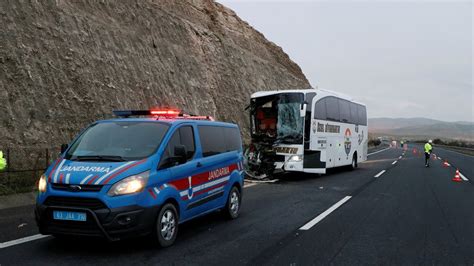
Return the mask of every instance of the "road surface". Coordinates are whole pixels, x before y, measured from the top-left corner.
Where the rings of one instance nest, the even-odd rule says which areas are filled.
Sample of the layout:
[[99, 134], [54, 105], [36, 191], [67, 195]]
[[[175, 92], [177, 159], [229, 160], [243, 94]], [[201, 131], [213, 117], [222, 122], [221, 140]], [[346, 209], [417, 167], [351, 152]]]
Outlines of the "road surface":
[[[121, 264], [232, 265], [301, 265], [324, 264], [348, 265], [369, 264], [437, 264], [474, 265], [474, 178], [473, 169], [474, 157], [435, 148], [435, 152], [441, 159], [431, 160], [431, 168], [425, 168], [423, 158], [413, 152], [414, 147], [419, 151], [422, 146], [409, 146], [409, 150], [404, 153], [399, 149], [389, 149], [370, 155], [368, 161], [359, 165], [357, 170], [336, 169], [321, 177], [310, 175], [288, 175], [273, 183], [251, 184], [245, 188], [241, 216], [235, 221], [226, 221], [218, 212], [182, 225], [175, 245], [166, 249], [160, 249], [144, 238], [113, 243], [94, 240], [63, 241], [49, 237], [18, 244], [17, 239], [38, 234], [33, 219], [31, 206], [0, 210], [0, 249], [0, 265], [103, 264], [117, 265]], [[457, 167], [463, 175], [463, 182], [451, 182]], [[444, 160], [448, 160], [450, 167], [443, 167]]]

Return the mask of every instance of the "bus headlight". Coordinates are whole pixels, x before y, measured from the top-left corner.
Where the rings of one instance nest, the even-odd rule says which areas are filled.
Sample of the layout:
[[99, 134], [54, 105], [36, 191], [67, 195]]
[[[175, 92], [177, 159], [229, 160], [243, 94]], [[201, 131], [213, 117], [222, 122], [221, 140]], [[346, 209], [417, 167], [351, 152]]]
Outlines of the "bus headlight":
[[116, 196], [137, 193], [142, 192], [146, 186], [149, 176], [149, 171], [148, 171], [135, 175], [133, 175], [122, 180], [113, 185], [107, 194], [110, 196]]
[[288, 161], [291, 162], [301, 162], [303, 160], [303, 156], [301, 155], [294, 155], [290, 157]]
[[39, 192], [43, 193], [46, 192], [47, 188], [47, 179], [45, 175], [43, 174], [42, 174], [39, 180], [38, 184], [38, 188]]

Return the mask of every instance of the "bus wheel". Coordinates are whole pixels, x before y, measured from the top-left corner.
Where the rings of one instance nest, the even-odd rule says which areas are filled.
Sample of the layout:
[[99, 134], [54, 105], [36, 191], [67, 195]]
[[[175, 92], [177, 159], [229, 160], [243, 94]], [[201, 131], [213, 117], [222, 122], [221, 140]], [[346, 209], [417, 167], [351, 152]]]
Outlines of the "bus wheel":
[[352, 170], [356, 169], [358, 165], [357, 164], [357, 158], [356, 154], [354, 154], [352, 160], [351, 167], [350, 165], [351, 170]]
[[158, 242], [161, 247], [166, 247], [171, 246], [174, 242], [176, 238], [178, 231], [178, 218], [176, 209], [174, 205], [169, 202], [162, 207], [160, 211], [157, 219], [155, 228], [155, 232]]

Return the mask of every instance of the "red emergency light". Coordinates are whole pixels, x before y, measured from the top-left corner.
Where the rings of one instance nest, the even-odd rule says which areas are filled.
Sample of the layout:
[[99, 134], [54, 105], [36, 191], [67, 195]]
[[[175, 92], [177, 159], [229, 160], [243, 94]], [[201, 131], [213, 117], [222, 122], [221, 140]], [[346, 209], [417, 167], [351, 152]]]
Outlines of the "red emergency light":
[[177, 110], [150, 110], [150, 114], [152, 115], [165, 116], [178, 116], [181, 112]]
[[187, 114], [183, 114], [180, 110], [172, 109], [152, 109], [150, 110], [114, 110], [113, 113], [117, 116], [127, 118], [131, 116], [152, 116], [158, 119], [178, 119], [199, 120], [206, 120], [215, 121], [213, 117], [209, 116], [200, 116]]

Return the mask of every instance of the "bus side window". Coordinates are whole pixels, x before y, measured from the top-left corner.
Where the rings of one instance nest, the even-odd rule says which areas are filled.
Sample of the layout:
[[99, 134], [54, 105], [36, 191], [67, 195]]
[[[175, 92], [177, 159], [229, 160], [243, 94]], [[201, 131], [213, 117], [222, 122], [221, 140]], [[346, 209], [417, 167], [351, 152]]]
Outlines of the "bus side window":
[[314, 119], [322, 120], [326, 120], [327, 119], [326, 112], [326, 98], [322, 98], [315, 104]]
[[358, 112], [358, 105], [354, 103], [350, 103], [350, 108], [351, 118], [350, 123], [355, 124], [361, 124], [359, 123]]
[[367, 124], [367, 120], [366, 107], [361, 105], [358, 105], [358, 112], [359, 124], [362, 125], [366, 126]]
[[350, 114], [350, 105], [348, 101], [340, 99], [338, 99], [339, 105], [340, 117], [340, 121], [346, 123], [350, 123], [351, 119]]
[[327, 97], [326, 100], [326, 104], [327, 120], [336, 121], [340, 121], [340, 115], [338, 99], [335, 97]]

